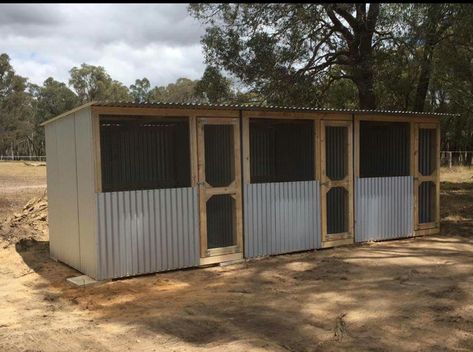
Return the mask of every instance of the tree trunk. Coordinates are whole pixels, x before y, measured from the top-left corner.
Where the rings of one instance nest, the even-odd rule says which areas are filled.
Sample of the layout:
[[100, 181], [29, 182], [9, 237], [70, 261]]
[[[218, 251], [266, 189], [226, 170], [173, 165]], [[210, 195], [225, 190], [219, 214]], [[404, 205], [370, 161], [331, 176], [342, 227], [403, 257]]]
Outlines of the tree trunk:
[[417, 86], [415, 102], [414, 103], [414, 111], [420, 112], [424, 112], [425, 103], [429, 86], [432, 68], [433, 45], [428, 45], [425, 49], [419, 77]]
[[373, 75], [372, 72], [363, 71], [362, 76], [354, 80], [355, 85], [357, 86], [359, 99], [359, 108], [361, 109], [372, 110], [376, 109], [376, 99], [374, 89]]

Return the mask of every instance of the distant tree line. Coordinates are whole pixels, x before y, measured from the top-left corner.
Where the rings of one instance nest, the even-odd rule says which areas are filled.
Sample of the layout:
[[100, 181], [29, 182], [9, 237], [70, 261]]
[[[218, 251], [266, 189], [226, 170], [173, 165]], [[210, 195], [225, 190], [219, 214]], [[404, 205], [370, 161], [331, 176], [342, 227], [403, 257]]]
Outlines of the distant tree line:
[[200, 80], [181, 78], [166, 86], [152, 86], [147, 78], [138, 79], [129, 87], [111, 77], [103, 67], [85, 64], [71, 69], [68, 85], [49, 77], [41, 86], [33, 84], [16, 73], [7, 54], [0, 55], [0, 155], [15, 152], [44, 154], [44, 131], [39, 125], [44, 121], [81, 104], [96, 100], [147, 102], [248, 103], [273, 105], [423, 111], [459, 114], [460, 118], [443, 118], [442, 123], [442, 150], [473, 150], [473, 6], [466, 4], [386, 4], [348, 3], [340, 4], [294, 3], [218, 4], [189, 4], [189, 12], [207, 27], [202, 40], [207, 66]]
[[208, 66], [200, 80], [193, 80], [186, 78], [180, 78], [174, 83], [163, 86], [151, 87], [150, 81], [146, 78], [138, 79], [129, 87], [114, 79], [107, 73], [104, 67], [85, 64], [71, 69], [68, 85], [51, 77], [45, 80], [41, 86], [28, 82], [28, 79], [17, 74], [11, 64], [8, 54], [1, 54], [0, 59], [0, 155], [20, 154], [33, 155], [45, 155], [44, 129], [39, 125], [45, 121], [82, 104], [93, 101], [122, 101], [142, 103], [151, 102], [206, 103], [256, 102], [256, 97], [251, 93], [246, 93], [235, 89], [230, 79], [221, 74], [216, 68]]

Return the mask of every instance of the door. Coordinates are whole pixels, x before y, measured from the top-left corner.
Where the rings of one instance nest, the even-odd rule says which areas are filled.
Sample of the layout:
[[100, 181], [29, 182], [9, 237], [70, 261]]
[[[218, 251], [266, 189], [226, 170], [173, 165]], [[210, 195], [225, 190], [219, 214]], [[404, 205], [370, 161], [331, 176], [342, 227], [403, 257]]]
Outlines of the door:
[[439, 176], [440, 167], [439, 163], [440, 147], [440, 131], [438, 125], [434, 124], [422, 124], [415, 124], [415, 150], [414, 157], [415, 161], [414, 184], [414, 227], [416, 234], [431, 233], [433, 229], [438, 230], [440, 221], [439, 206], [439, 197], [440, 189]]
[[242, 258], [242, 227], [241, 182], [240, 137], [239, 119], [199, 118], [197, 124], [199, 205], [200, 211], [200, 233], [201, 239], [200, 243], [201, 265], [223, 262]]
[[352, 135], [352, 125], [351, 121], [323, 121], [321, 123], [321, 192], [322, 236], [321, 247], [330, 247], [343, 244], [353, 243], [354, 239], [353, 212], [353, 158]]

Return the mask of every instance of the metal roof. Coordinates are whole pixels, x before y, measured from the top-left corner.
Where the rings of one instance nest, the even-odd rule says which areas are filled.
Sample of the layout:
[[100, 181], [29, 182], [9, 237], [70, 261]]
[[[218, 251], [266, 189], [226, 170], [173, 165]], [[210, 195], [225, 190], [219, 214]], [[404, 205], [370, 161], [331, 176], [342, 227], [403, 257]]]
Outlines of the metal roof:
[[231, 109], [247, 111], [255, 110], [272, 111], [305, 112], [334, 113], [350, 113], [355, 114], [359, 113], [368, 114], [377, 114], [422, 117], [456, 117], [460, 115], [456, 114], [427, 112], [401, 111], [397, 110], [375, 110], [353, 109], [320, 108], [314, 107], [279, 106], [267, 105], [237, 104], [212, 104], [190, 103], [157, 102], [149, 103], [140, 103], [121, 101], [116, 102], [108, 101], [97, 101], [84, 104], [72, 110], [66, 112], [41, 124], [43, 126], [67, 115], [74, 112], [90, 106], [111, 107], [127, 107], [150, 108], [175, 108], [198, 109], [209, 109], [222, 110]]

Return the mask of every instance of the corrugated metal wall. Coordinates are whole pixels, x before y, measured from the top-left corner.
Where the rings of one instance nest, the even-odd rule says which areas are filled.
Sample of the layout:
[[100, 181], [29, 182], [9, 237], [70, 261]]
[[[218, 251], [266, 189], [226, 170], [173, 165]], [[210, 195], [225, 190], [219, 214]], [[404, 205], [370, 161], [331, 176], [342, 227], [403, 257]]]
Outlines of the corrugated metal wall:
[[92, 277], [96, 277], [96, 238], [95, 185], [94, 162], [92, 144], [92, 124], [90, 108], [84, 108], [45, 126], [47, 165], [48, 201], [48, 212], [50, 247], [50, 256]]
[[97, 193], [98, 219], [98, 250], [99, 266], [98, 279], [116, 278], [195, 266], [199, 266], [199, 244], [197, 188], [180, 188], [174, 189], [132, 191]]
[[247, 184], [244, 189], [245, 197], [244, 201], [245, 217], [245, 256], [249, 258], [254, 257], [286, 253], [297, 251], [314, 249], [320, 246], [320, 185], [318, 181], [303, 181], [299, 182], [255, 184]]
[[357, 178], [355, 188], [355, 211], [356, 215], [355, 234], [355, 238], [356, 242], [383, 240], [407, 237], [413, 235], [413, 177], [409, 176], [404, 177], [370, 178]]

